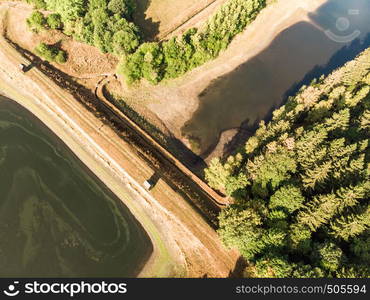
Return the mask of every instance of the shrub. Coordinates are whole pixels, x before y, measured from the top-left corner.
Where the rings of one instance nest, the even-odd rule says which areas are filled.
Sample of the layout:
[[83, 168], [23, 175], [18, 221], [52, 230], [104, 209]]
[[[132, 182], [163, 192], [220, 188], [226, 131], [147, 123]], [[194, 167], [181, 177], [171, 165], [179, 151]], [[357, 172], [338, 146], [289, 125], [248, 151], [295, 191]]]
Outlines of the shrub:
[[44, 43], [40, 43], [35, 49], [36, 54], [51, 62], [64, 63], [67, 61], [67, 53], [63, 50], [57, 48], [56, 46], [52, 45], [48, 45]]
[[62, 29], [63, 27], [63, 25], [60, 14], [52, 13], [47, 18], [47, 25], [52, 29]]
[[129, 19], [132, 15], [132, 14], [136, 8], [136, 5], [134, 1], [132, 0], [124, 0], [126, 1], [120, 0], [110, 0], [107, 7], [113, 14], [118, 14], [123, 17], [128, 17]]
[[66, 63], [67, 59], [67, 53], [65, 51], [61, 50], [59, 50], [57, 55], [55, 57], [55, 62], [59, 63], [60, 64]]
[[47, 23], [46, 19], [42, 13], [38, 11], [34, 11], [29, 17], [26, 21], [29, 28], [33, 31], [37, 32], [41, 30], [46, 28]]
[[27, 3], [32, 4], [36, 7], [34, 8], [40, 9], [44, 9], [46, 8], [46, 4], [44, 0], [26, 0]]

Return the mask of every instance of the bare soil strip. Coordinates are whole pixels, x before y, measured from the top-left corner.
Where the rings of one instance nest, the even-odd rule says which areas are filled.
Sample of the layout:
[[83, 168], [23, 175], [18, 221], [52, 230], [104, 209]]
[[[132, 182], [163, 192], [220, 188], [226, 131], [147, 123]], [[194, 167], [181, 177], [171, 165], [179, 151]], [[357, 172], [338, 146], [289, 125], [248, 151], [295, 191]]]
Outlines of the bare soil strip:
[[165, 40], [177, 35], [179, 35], [183, 33], [190, 28], [197, 27], [204, 23], [204, 21], [208, 19], [216, 10], [220, 8], [221, 4], [222, 5], [229, 0], [213, 0], [204, 7], [196, 11], [181, 23], [166, 32], [160, 34], [158, 37], [161, 40]]
[[171, 33], [181, 27], [200, 13], [206, 10], [216, 2], [218, 3], [228, 1], [226, 0], [141, 0], [137, 2], [137, 8], [134, 14], [134, 21], [141, 29], [148, 40], [160, 40], [166, 38]]

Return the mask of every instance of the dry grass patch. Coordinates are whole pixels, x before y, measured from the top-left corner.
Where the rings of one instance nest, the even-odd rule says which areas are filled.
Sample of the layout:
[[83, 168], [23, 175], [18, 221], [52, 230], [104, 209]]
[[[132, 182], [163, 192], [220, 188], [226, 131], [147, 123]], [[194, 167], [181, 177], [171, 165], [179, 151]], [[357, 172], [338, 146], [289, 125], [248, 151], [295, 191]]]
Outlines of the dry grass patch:
[[42, 42], [48, 44], [60, 43], [60, 47], [68, 53], [68, 60], [66, 64], [57, 64], [58, 69], [71, 76], [76, 77], [92, 77], [104, 73], [114, 73], [117, 63], [117, 58], [109, 54], [102, 54], [97, 48], [75, 41], [71, 38], [56, 30], [43, 30], [36, 34], [29, 29], [26, 23], [26, 20], [32, 12], [32, 8], [27, 9], [22, 6], [22, 9], [10, 8], [8, 11], [6, 23], [7, 31], [7, 36], [21, 47], [29, 51], [34, 52], [35, 47]]
[[136, 12], [134, 14], [134, 21], [141, 29], [147, 39], [162, 38], [175, 29], [190, 19], [216, 0], [138, 0]]

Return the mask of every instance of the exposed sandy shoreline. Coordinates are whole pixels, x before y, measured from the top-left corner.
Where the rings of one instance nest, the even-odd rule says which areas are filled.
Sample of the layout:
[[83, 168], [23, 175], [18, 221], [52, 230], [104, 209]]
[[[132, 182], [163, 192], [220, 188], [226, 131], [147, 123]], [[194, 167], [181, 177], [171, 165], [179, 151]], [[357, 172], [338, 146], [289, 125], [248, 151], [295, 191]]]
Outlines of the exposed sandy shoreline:
[[[150, 177], [154, 171], [139, 157], [130, 151], [130, 146], [118, 137], [114, 131], [102, 123], [70, 94], [56, 85], [44, 74], [35, 68], [24, 74], [19, 69], [19, 63], [30, 64], [15, 49], [11, 47], [1, 35], [0, 40], [0, 90], [8, 97], [15, 100], [30, 111], [55, 133], [80, 159], [97, 177], [121, 199], [144, 228], [152, 240], [154, 251], [149, 261], [140, 274], [141, 277], [167, 277], [179, 276], [196, 277], [206, 275], [212, 277], [226, 277], [233, 269], [238, 258], [238, 253], [234, 251], [228, 251], [224, 249], [215, 231], [194, 211], [192, 207], [164, 182], [160, 181], [157, 185], [156, 189], [149, 193], [138, 183]], [[7, 5], [0, 6], [0, 20], [3, 20]], [[0, 33], [4, 31], [3, 24], [0, 24]], [[213, 262], [210, 267], [208, 262]]]

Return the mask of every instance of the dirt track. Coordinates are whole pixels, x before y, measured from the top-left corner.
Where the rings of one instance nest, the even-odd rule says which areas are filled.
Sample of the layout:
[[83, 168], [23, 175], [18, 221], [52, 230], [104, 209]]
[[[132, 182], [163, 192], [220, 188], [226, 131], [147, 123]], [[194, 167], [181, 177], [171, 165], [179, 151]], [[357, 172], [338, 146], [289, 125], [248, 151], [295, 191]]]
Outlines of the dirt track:
[[137, 2], [137, 8], [134, 14], [134, 21], [141, 29], [147, 40], [160, 40], [165, 39], [174, 33], [178, 33], [184, 28], [189, 28], [189, 26], [194, 26], [199, 15], [208, 15], [214, 11], [220, 4], [228, 0], [142, 0]]

